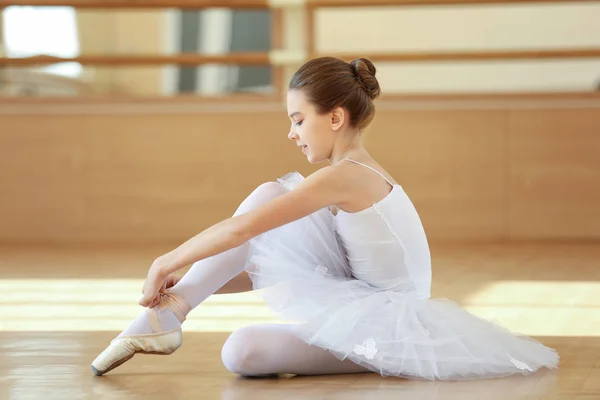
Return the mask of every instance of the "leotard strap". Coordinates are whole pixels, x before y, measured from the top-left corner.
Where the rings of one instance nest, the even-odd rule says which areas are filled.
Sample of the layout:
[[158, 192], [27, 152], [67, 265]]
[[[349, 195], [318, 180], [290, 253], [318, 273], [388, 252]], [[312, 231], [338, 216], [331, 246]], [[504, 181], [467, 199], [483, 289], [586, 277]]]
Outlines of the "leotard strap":
[[360, 162], [354, 160], [349, 158], [345, 158], [342, 160], [346, 160], [356, 164], [360, 165], [369, 169], [373, 171], [379, 175], [384, 179], [393, 187], [395, 184], [392, 182], [384, 175], [380, 172], [374, 168], [370, 166]]

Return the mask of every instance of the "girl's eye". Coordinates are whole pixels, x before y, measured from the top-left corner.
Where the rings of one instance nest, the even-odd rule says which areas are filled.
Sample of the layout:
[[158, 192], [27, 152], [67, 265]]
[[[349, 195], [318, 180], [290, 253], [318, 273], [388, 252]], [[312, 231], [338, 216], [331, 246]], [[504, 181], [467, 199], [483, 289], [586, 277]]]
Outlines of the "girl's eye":
[[299, 121], [294, 124], [297, 126], [301, 126], [303, 121]]

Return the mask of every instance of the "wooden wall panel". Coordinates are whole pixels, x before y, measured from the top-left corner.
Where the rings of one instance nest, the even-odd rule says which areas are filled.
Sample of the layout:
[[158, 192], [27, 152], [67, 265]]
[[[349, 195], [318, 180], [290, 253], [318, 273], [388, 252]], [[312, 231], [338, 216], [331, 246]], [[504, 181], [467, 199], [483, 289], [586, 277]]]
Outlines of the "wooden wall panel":
[[510, 236], [515, 238], [534, 239], [577, 239], [600, 238], [600, 109], [585, 109], [543, 110], [525, 110], [513, 111], [510, 116], [509, 159], [510, 198], [509, 211]]
[[231, 119], [227, 115], [115, 116], [41, 116], [35, 117], [3, 116], [0, 123], [11, 128], [0, 133], [3, 196], [0, 200], [1, 220], [0, 241], [85, 241], [124, 241], [155, 242], [180, 240], [231, 214], [242, 199], [257, 185], [302, 165], [303, 157], [286, 138], [287, 121], [272, 115], [242, 113]]
[[[307, 175], [320, 166], [311, 166], [286, 137], [289, 127], [284, 108], [266, 107], [264, 111], [215, 111], [218, 107], [202, 111], [140, 113], [139, 109], [100, 113], [40, 112], [31, 115], [0, 112], [0, 243], [177, 243], [233, 213], [238, 204], [256, 185], [295, 170]], [[596, 136], [600, 131], [598, 107], [515, 109], [500, 107], [435, 107], [424, 109], [382, 107], [366, 138], [367, 147], [402, 185], [417, 206], [431, 240], [574, 239], [600, 239], [600, 224], [595, 223], [600, 213], [600, 145]]]

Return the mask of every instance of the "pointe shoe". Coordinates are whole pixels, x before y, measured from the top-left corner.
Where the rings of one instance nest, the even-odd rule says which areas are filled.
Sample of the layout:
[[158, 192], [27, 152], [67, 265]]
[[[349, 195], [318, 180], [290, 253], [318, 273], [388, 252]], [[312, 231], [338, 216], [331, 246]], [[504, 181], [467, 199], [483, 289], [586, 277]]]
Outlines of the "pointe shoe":
[[[148, 320], [154, 333], [149, 334], [127, 335], [118, 337], [112, 340], [109, 346], [93, 361], [91, 366], [93, 373], [97, 376], [102, 375], [119, 366], [133, 357], [136, 353], [149, 354], [166, 355], [171, 354], [181, 346], [182, 342], [182, 331], [180, 327], [165, 331], [161, 327], [156, 311], [148, 308], [147, 313]], [[182, 324], [185, 320], [187, 315], [191, 309], [182, 299], [168, 292], [161, 294], [161, 301], [156, 307], [160, 309], [167, 308], [176, 316]]]

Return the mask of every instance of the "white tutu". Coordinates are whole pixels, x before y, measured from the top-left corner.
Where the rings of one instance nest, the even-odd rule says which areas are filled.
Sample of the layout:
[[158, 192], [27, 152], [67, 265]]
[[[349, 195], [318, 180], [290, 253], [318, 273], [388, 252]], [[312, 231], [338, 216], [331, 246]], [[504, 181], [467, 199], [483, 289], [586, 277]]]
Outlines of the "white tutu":
[[[556, 368], [559, 357], [555, 351], [530, 338], [512, 333], [497, 325], [479, 318], [447, 299], [418, 299], [413, 293], [378, 289], [363, 281], [354, 278], [336, 231], [334, 217], [328, 209], [323, 209], [308, 216], [263, 234], [251, 241], [252, 250], [249, 257], [248, 270], [256, 289], [264, 289], [264, 297], [268, 305], [284, 318], [296, 322], [293, 332], [307, 343], [327, 350], [340, 359], [348, 359], [381, 375], [428, 379], [467, 379], [505, 376], [516, 373], [528, 374], [542, 367]], [[303, 177], [296, 172], [279, 179], [280, 183], [291, 190]]]

